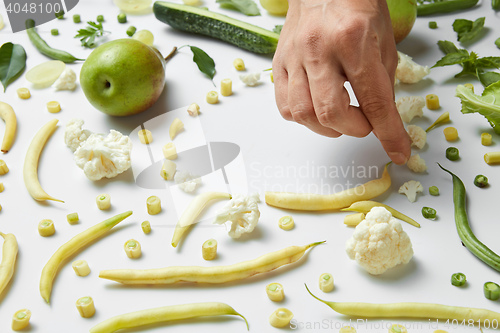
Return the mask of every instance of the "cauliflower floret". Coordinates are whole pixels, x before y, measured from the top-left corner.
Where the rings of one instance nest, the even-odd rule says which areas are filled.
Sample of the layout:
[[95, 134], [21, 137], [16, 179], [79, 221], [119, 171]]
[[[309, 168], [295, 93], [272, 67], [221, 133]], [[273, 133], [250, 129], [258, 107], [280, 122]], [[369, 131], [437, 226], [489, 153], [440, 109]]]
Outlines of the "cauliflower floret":
[[258, 193], [247, 196], [241, 195], [236, 195], [218, 212], [213, 224], [226, 224], [229, 236], [233, 238], [239, 238], [244, 233], [249, 233], [253, 231], [258, 222], [260, 216], [260, 212], [258, 208], [258, 203], [260, 200]]
[[418, 192], [424, 193], [423, 192], [423, 187], [422, 185], [419, 181], [412, 180], [405, 182], [399, 189], [399, 193], [401, 194], [405, 194], [410, 202], [412, 202], [412, 203], [416, 201], [417, 193]]
[[187, 193], [190, 193], [195, 191], [197, 187], [201, 184], [201, 178], [198, 176], [196, 176], [187, 171], [177, 171], [174, 176], [174, 180], [180, 189]]
[[53, 85], [54, 88], [59, 91], [60, 90], [75, 90], [76, 86], [76, 78], [77, 80], [76, 74], [72, 69], [68, 68], [66, 68]]
[[407, 163], [408, 168], [412, 171], [417, 173], [421, 173], [426, 172], [427, 168], [425, 160], [421, 158], [418, 154], [415, 154], [410, 157]]
[[414, 62], [411, 57], [403, 53], [398, 51], [398, 63], [396, 71], [396, 79], [403, 83], [410, 83], [408, 84], [416, 83], [423, 79], [427, 75], [431, 72], [428, 66], [422, 66]]
[[65, 144], [74, 152], [75, 152], [82, 142], [86, 140], [92, 133], [91, 131], [87, 130], [83, 130], [82, 128], [84, 121], [80, 119], [71, 119], [66, 125], [64, 137]]
[[241, 73], [240, 78], [247, 86], [251, 86], [251, 87], [255, 86], [259, 83], [260, 77], [260, 72], [254, 72], [256, 73], [242, 74]]
[[421, 149], [425, 146], [426, 142], [427, 134], [425, 130], [421, 127], [416, 125], [408, 125], [407, 128], [408, 135], [409, 135], [412, 142], [412, 146], [414, 146], [419, 149]]
[[423, 108], [425, 105], [425, 99], [420, 96], [406, 96], [404, 97], [400, 97], [396, 102], [396, 106], [400, 115], [402, 120], [406, 123], [410, 123], [415, 116], [422, 117], [423, 115]]
[[346, 251], [350, 259], [354, 260], [369, 273], [375, 275], [381, 274], [390, 268], [394, 267], [399, 264], [407, 264], [411, 259], [413, 255], [412, 245], [409, 237], [403, 229], [400, 223], [392, 215], [388, 210], [383, 207], [373, 207], [366, 216], [364, 220], [357, 225], [352, 236], [346, 243]]
[[111, 130], [106, 137], [99, 134], [91, 134], [87, 140], [83, 141], [79, 148], [74, 152], [74, 158], [77, 165], [84, 170], [85, 175], [91, 180], [95, 181], [105, 177], [110, 178], [114, 177], [130, 168], [131, 164], [130, 156], [132, 147], [132, 142], [129, 137], [122, 135], [119, 131]]

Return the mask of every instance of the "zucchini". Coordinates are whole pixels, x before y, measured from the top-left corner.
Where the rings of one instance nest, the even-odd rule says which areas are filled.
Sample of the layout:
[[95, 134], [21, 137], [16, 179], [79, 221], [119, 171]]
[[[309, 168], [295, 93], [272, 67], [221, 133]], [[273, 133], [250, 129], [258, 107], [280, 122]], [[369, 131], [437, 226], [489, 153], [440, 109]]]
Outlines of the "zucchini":
[[176, 29], [189, 32], [196, 33], [216, 38], [252, 52], [266, 54], [275, 52], [279, 38], [279, 34], [273, 32], [265, 29], [227, 16], [202, 9], [190, 6], [161, 1], [156, 1], [153, 7], [153, 11], [156, 18]]

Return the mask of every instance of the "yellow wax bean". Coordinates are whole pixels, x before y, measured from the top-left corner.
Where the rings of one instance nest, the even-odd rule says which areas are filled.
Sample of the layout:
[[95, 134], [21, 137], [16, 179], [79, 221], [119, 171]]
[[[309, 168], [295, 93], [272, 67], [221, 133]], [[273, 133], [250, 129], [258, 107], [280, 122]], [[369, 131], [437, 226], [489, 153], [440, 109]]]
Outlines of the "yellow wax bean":
[[359, 213], [346, 215], [344, 218], [344, 224], [346, 224], [348, 226], [357, 226], [360, 222], [364, 220], [365, 216], [365, 214], [361, 212]]
[[0, 263], [0, 296], [9, 283], [13, 276], [15, 271], [15, 266], [17, 258], [18, 250], [18, 245], [16, 237], [12, 234], [5, 234], [0, 231], [0, 235], [4, 240], [2, 248], [2, 260]]
[[500, 163], [500, 152], [489, 152], [484, 155], [484, 159], [487, 164], [491, 165]]
[[17, 125], [17, 121], [15, 113], [13, 109], [9, 104], [0, 101], [0, 118], [5, 121], [5, 130], [3, 140], [0, 149], [3, 153], [7, 153], [11, 148], [14, 142], [16, 135]]
[[404, 221], [414, 226], [419, 228], [420, 224], [414, 220], [398, 211], [391, 207], [387, 205], [373, 201], [360, 201], [354, 203], [347, 208], [342, 209], [342, 211], [353, 211], [360, 212], [366, 214], [374, 207], [383, 207], [387, 209], [394, 217]]

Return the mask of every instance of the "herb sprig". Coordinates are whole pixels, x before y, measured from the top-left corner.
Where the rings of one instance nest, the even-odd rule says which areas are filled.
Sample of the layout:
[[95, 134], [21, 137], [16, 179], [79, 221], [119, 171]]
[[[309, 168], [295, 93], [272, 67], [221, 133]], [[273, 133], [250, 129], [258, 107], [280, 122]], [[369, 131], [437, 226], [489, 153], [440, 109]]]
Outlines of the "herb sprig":
[[83, 29], [79, 29], [77, 35], [74, 36], [74, 38], [80, 38], [81, 43], [83, 47], [91, 48], [95, 47], [96, 43], [95, 44], [95, 39], [103, 36], [106, 31], [103, 30], [102, 22], [96, 23], [92, 21], [88, 21], [87, 23], [89, 26]]

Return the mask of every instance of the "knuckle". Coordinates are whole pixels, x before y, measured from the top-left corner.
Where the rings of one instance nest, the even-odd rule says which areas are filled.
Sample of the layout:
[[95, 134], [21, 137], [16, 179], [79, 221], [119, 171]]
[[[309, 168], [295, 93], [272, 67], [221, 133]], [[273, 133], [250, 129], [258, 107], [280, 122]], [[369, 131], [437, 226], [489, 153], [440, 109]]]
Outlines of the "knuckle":
[[320, 124], [326, 127], [333, 127], [333, 126], [336, 122], [334, 111], [331, 105], [321, 105], [316, 108], [317, 116], [318, 120]]
[[281, 114], [282, 118], [288, 121], [292, 121], [293, 119], [292, 115], [288, 106], [284, 106], [286, 107], [279, 108], [280, 116]]
[[298, 104], [291, 110], [291, 114], [294, 121], [300, 124], [308, 124], [310, 121], [312, 112], [312, 108], [309, 105], [305, 104]]

